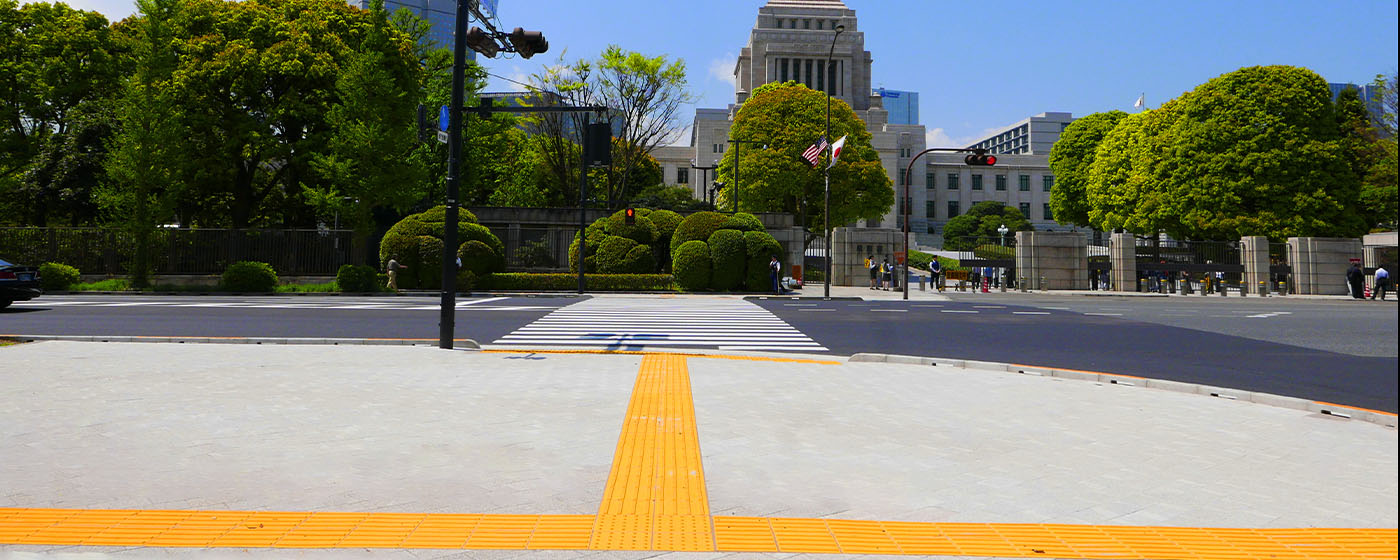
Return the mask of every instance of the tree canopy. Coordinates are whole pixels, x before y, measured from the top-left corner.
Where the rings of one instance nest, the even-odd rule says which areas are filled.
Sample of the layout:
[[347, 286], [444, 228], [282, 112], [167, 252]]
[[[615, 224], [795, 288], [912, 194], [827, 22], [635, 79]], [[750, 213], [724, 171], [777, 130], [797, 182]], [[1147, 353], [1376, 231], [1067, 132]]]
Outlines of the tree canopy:
[[999, 228], [1004, 225], [1008, 230], [1007, 237], [1012, 237], [1016, 231], [1030, 231], [1034, 229], [1028, 219], [1016, 208], [1007, 205], [999, 201], [983, 201], [975, 204], [967, 213], [951, 218], [944, 227], [944, 248], [952, 250], [964, 250], [971, 249], [987, 240], [1000, 238]]
[[1086, 226], [1090, 224], [1087, 194], [1087, 185], [1089, 181], [1089, 171], [1093, 164], [1096, 151], [1105, 136], [1128, 114], [1120, 110], [1090, 114], [1075, 120], [1065, 128], [1053, 146], [1049, 158], [1049, 167], [1055, 179], [1050, 198], [1052, 213], [1057, 222]]
[[[766, 148], [747, 144], [741, 148], [727, 150], [719, 164], [717, 180], [729, 185], [718, 193], [717, 208], [732, 208], [737, 184], [741, 211], [749, 212], [786, 212], [807, 217], [804, 226], [811, 232], [822, 231], [824, 203], [823, 161], [816, 168], [800, 156], [824, 133], [827, 96], [790, 80], [785, 83], [769, 83], [756, 88], [737, 115], [730, 131], [730, 138], [764, 143]], [[844, 101], [831, 100], [831, 141], [848, 136], [837, 163], [830, 171], [831, 191], [831, 226], [836, 227], [862, 219], [879, 219], [893, 206], [894, 198], [891, 181], [887, 176], [864, 123]], [[734, 178], [736, 153], [739, 159], [738, 180]]]

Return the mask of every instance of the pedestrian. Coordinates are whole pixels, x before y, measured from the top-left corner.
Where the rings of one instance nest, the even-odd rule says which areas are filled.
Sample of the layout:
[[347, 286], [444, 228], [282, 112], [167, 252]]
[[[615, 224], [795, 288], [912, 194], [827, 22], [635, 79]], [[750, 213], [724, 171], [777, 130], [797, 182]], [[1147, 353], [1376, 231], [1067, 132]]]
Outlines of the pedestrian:
[[866, 258], [866, 267], [868, 268], [870, 280], [870, 285], [869, 289], [873, 290], [877, 289], [878, 264], [874, 259], [872, 254]]
[[399, 263], [394, 256], [391, 256], [386, 266], [386, 272], [388, 280], [387, 287], [397, 293], [399, 290], [397, 284], [397, 277], [399, 270], [408, 268], [408, 267]]
[[1346, 274], [1346, 278], [1351, 294], [1354, 299], [1365, 299], [1364, 290], [1364, 285], [1365, 275], [1359, 264], [1353, 263], [1351, 267]]
[[935, 256], [929, 263], [930, 277], [930, 282], [937, 291], [943, 291], [941, 280], [942, 275], [941, 264]]
[[881, 286], [883, 290], [888, 291], [891, 289], [892, 277], [892, 270], [887, 257], [882, 262], [881, 267], [882, 281]]
[[772, 257], [769, 265], [772, 287], [775, 295], [782, 295], [783, 291], [780, 282], [781, 265], [776, 255]]
[[1389, 275], [1387, 270], [1382, 267], [1378, 267], [1375, 272], [1374, 276], [1375, 280], [1375, 287], [1372, 294], [1371, 299], [1375, 300], [1378, 293], [1381, 301], [1385, 301], [1385, 296], [1389, 286]]
[[975, 292], [980, 288], [981, 276], [979, 267], [972, 267], [969, 276], [969, 282], [971, 285], [971, 289]]

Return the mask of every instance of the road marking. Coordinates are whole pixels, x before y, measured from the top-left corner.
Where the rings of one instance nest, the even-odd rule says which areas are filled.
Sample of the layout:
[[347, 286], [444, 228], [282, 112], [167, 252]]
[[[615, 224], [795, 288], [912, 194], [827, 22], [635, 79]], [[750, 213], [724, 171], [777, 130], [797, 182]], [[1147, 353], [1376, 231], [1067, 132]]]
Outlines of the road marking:
[[512, 345], [516, 344], [577, 346], [646, 347], [706, 346], [720, 348], [761, 346], [765, 349], [788, 349], [806, 351], [827, 349], [768, 310], [744, 300], [704, 301], [680, 299], [663, 301], [652, 298], [617, 298], [591, 298], [556, 310], [495, 340], [493, 344]]
[[1291, 312], [1286, 312], [1281, 311], [1277, 312], [1270, 312], [1258, 314], [1248, 315], [1245, 317], [1252, 318], [1271, 318], [1277, 316], [1287, 315], [1291, 315]]
[[476, 300], [460, 301], [455, 304], [458, 307], [462, 307], [497, 301], [510, 299], [507, 297], [493, 297], [491, 298], [485, 298]]
[[868, 311], [875, 312], [908, 312], [908, 310], [902, 309], [871, 309]]
[[941, 313], [958, 313], [977, 314], [981, 312], [974, 310], [940, 310]]
[[1085, 312], [1084, 315], [1095, 316], [1122, 316], [1122, 313], [1112, 313], [1090, 312]]
[[816, 306], [816, 303], [786, 303], [785, 306], [801, 307], [804, 306]]
[[1050, 312], [1036, 311], [1013, 311], [1012, 314], [1025, 315], [1047, 315], [1051, 314]]
[[836, 311], [835, 309], [823, 308], [819, 308], [815, 309], [799, 309], [799, 311], [806, 312], [832, 312]]
[[1047, 309], [1058, 310], [1067, 311], [1071, 309], [1068, 307], [1057, 307], [1045, 306], [1042, 308]]
[[943, 307], [942, 305], [932, 304], [916, 304], [912, 307], [929, 308], [938, 308]]
[[972, 307], [982, 309], [1005, 309], [1007, 306], [989, 305], [975, 305]]

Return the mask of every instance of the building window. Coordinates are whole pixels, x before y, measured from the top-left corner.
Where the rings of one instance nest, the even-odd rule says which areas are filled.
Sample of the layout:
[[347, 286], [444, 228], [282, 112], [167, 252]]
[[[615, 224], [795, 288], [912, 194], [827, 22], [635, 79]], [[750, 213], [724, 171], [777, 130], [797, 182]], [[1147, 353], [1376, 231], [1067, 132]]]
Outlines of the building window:
[[959, 215], [959, 201], [953, 200], [947, 201], [947, 207], [948, 213], [946, 217], [950, 219]]
[[935, 175], [932, 173], [926, 173], [926, 188], [935, 188]]
[[803, 22], [803, 29], [810, 29], [811, 27], [811, 20], [809, 19], [804, 19]]
[[1007, 191], [1007, 175], [996, 175], [995, 180], [995, 189], [998, 191]]
[[690, 182], [688, 181], [689, 169], [688, 168], [677, 168], [677, 184], [687, 184]]
[[1042, 177], [1043, 181], [1043, 192], [1051, 192], [1053, 187], [1054, 179], [1053, 175], [1046, 175]]
[[972, 175], [972, 182], [971, 189], [978, 191], [983, 190], [983, 176], [979, 174], [974, 174], [976, 175]]
[[817, 29], [820, 30], [824, 29], [824, 21], [822, 20], [817, 20]]
[[936, 205], [935, 201], [926, 201], [926, 206], [925, 210], [926, 214], [926, 218], [931, 219], [935, 219]]
[[779, 64], [780, 78], [780, 82], [787, 82], [789, 73], [789, 59], [785, 58], [781, 58]]
[[1030, 191], [1030, 176], [1023, 174], [1019, 176], [1019, 180], [1018, 184], [1019, 188], [1019, 191], [1026, 192]]
[[1024, 203], [1019, 203], [1018, 207], [1021, 214], [1024, 218], [1030, 219], [1029, 210], [1030, 212], [1030, 203], [1026, 203], [1022, 202]]
[[959, 179], [959, 173], [948, 173], [947, 175], [948, 189], [952, 190], [956, 190], [960, 188]]
[[1043, 219], [1047, 221], [1053, 220], [1053, 215], [1051, 209], [1051, 205], [1048, 203], [1044, 203], [1042, 208], [1043, 212]]
[[719, 145], [717, 144], [712, 144], [712, 152], [715, 153], [719, 153]]

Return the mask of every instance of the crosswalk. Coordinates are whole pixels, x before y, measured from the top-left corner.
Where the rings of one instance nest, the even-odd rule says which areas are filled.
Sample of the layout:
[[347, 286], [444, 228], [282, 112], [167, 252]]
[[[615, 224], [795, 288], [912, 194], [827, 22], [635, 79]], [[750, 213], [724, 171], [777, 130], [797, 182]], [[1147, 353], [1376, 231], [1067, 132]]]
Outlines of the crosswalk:
[[695, 347], [728, 350], [823, 351], [827, 349], [767, 310], [743, 300], [704, 298], [620, 298], [593, 298], [559, 309], [496, 340], [494, 344], [511, 345], [627, 349], [650, 346], [677, 348]]
[[[282, 309], [393, 310], [441, 310], [441, 304], [437, 298], [406, 297], [402, 298], [386, 297], [353, 298], [337, 297], [309, 297], [302, 299], [294, 296], [282, 297], [156, 297], [135, 299], [135, 295], [105, 298], [83, 298], [45, 297], [12, 304], [16, 308], [29, 307], [41, 308], [70, 307], [119, 308], [124, 307]], [[485, 298], [461, 298], [456, 301], [456, 308], [463, 311], [523, 311], [556, 309], [566, 303], [561, 302], [553, 305], [510, 305], [507, 297], [489, 297]]]

